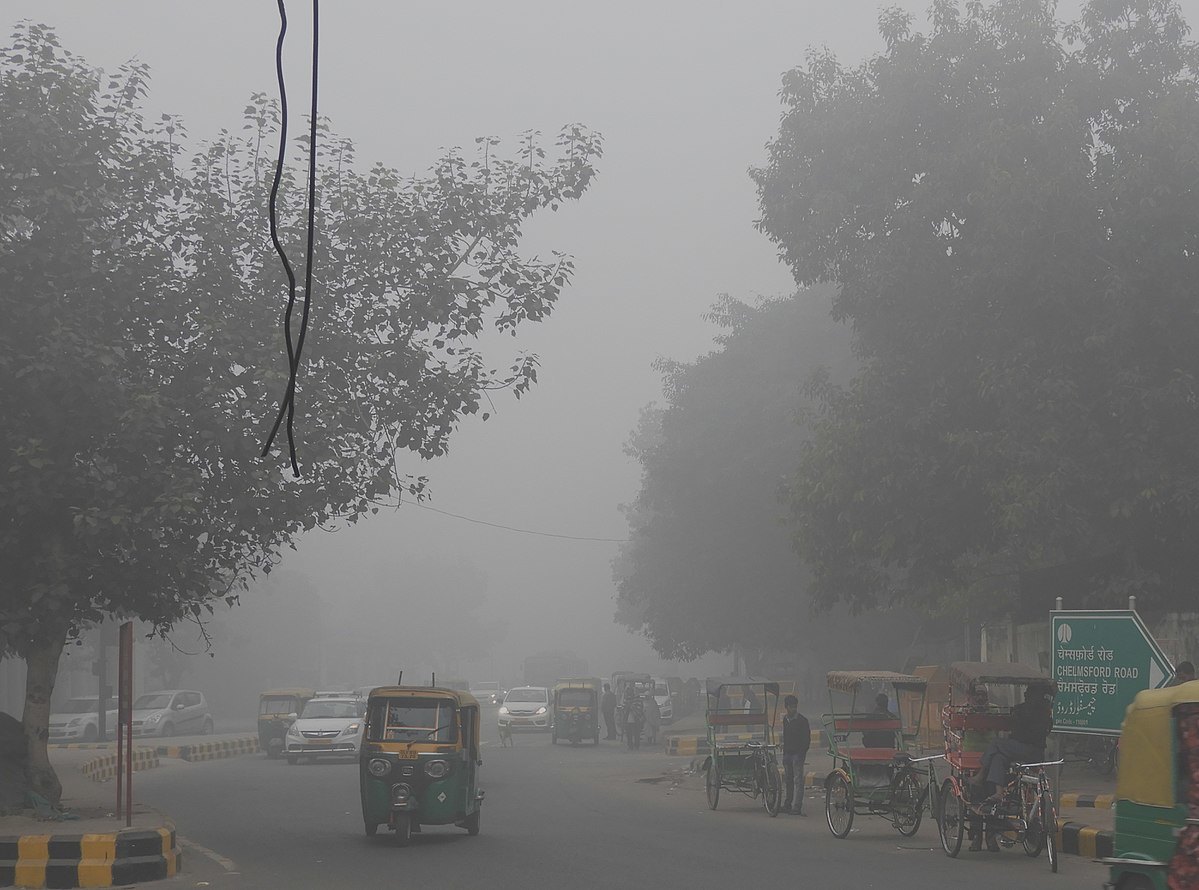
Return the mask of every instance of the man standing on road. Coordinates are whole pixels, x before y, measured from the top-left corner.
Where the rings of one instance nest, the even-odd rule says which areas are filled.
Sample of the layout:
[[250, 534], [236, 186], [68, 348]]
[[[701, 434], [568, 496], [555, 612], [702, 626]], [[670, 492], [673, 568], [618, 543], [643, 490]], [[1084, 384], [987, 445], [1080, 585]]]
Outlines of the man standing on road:
[[615, 727], [615, 711], [617, 703], [617, 699], [615, 694], [611, 689], [609, 683], [603, 683], [603, 694], [601, 698], [601, 709], [606, 727], [606, 739], [611, 740], [616, 738]]
[[[810, 724], [806, 717], [798, 712], [798, 700], [796, 696], [788, 694], [784, 699], [785, 713], [783, 720], [782, 740], [785, 796], [782, 811], [800, 815], [807, 815], [803, 811], [804, 789], [804, 767], [810, 744]], [[797, 795], [796, 784], [798, 780], [799, 787]]]

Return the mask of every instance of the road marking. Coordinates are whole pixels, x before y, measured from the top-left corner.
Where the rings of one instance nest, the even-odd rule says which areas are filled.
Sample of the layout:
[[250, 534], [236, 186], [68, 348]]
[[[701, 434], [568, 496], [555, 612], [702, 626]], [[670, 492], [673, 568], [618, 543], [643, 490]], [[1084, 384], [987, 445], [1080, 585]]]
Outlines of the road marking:
[[178, 841], [180, 845], [197, 852], [215, 862], [227, 871], [233, 872], [237, 871], [237, 867], [233, 861], [201, 845], [183, 837], [178, 837]]

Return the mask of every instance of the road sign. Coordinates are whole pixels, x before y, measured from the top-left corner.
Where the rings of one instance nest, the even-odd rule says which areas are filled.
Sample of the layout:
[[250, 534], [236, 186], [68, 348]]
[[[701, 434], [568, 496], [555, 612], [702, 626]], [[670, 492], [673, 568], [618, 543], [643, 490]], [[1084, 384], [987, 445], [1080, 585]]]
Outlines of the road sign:
[[1052, 613], [1052, 673], [1059, 687], [1054, 710], [1055, 729], [1064, 731], [1110, 735], [1119, 733], [1127, 706], [1139, 691], [1165, 686], [1173, 676], [1172, 665], [1136, 612], [1129, 610], [1105, 611], [1056, 611]]

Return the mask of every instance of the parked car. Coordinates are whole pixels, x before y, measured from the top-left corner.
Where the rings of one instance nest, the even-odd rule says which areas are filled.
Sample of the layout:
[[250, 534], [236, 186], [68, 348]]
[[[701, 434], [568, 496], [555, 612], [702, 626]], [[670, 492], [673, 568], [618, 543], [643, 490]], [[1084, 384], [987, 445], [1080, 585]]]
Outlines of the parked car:
[[307, 703], [296, 721], [289, 727], [285, 740], [285, 755], [289, 764], [295, 765], [301, 757], [344, 757], [357, 758], [363, 737], [363, 712], [361, 700], [355, 696], [314, 698]]
[[193, 690], [165, 690], [141, 695], [134, 700], [132, 707], [132, 727], [134, 736], [154, 736], [167, 737], [176, 735], [211, 734], [214, 730], [214, 722], [203, 694]]
[[477, 681], [471, 685], [470, 694], [473, 696], [482, 704], [498, 705], [503, 701], [504, 693], [498, 682], [492, 681]]
[[[61, 709], [51, 714], [49, 718], [49, 741], [54, 742], [81, 741], [95, 741], [100, 738], [98, 713], [99, 709], [98, 696], [73, 698], [68, 700]], [[111, 708], [106, 708], [105, 725], [107, 735], [111, 736], [115, 735], [117, 716], [116, 703], [115, 699], [108, 699]]]
[[515, 688], [507, 692], [497, 714], [498, 724], [511, 730], [520, 730], [551, 731], [553, 726], [549, 690], [545, 687], [524, 686]]
[[667, 725], [674, 721], [673, 697], [666, 679], [660, 678], [653, 678], [654, 686], [653, 694], [659, 708], [661, 725]]

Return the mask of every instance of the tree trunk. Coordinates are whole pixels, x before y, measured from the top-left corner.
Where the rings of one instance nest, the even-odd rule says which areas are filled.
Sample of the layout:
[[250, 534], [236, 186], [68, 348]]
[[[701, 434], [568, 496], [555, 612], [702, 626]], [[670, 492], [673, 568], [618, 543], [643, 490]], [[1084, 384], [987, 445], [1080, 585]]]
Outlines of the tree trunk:
[[48, 724], [52, 695], [65, 642], [65, 633], [55, 639], [33, 646], [25, 655], [27, 669], [26, 692], [22, 723], [27, 744], [27, 775], [31, 789], [57, 805], [62, 797], [62, 786], [48, 758]]

